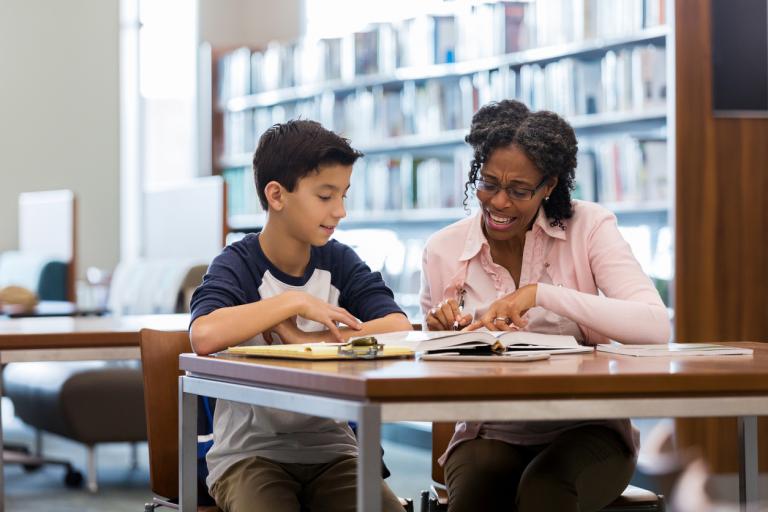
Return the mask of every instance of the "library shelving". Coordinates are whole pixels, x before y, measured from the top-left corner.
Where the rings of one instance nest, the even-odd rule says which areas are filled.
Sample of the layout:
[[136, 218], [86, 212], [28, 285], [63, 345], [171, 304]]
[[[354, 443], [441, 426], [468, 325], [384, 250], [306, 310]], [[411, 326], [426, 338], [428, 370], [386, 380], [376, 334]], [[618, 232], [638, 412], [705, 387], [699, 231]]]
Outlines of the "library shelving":
[[[421, 260], [415, 257], [430, 233], [467, 215], [473, 203], [464, 208], [464, 185], [472, 153], [464, 142], [473, 112], [489, 101], [516, 97], [534, 109], [554, 110], [570, 120], [580, 140], [575, 197], [601, 202], [616, 213], [638, 256], [651, 255], [649, 261], [640, 261], [652, 274], [670, 258], [659, 252], [660, 233], [669, 230], [671, 177], [667, 147], [667, 32], [662, 0], [542, 0], [519, 2], [481, 2], [396, 23], [380, 23], [347, 36], [311, 42], [272, 43], [263, 52], [242, 48], [224, 54], [213, 52], [211, 101], [214, 121], [211, 159], [214, 173], [223, 175], [229, 187], [229, 229], [234, 232], [259, 231], [264, 219], [254, 191], [250, 164], [258, 136], [272, 124], [299, 117], [313, 119], [351, 139], [352, 145], [367, 154], [356, 167], [347, 205], [349, 215], [341, 224], [347, 230], [393, 231], [400, 240], [391, 257], [402, 261], [381, 263], [390, 284], [409, 307], [409, 314], [416, 314], [414, 297], [419, 283], [412, 277]], [[480, 38], [490, 50], [466, 35], [487, 21], [489, 29]], [[540, 13], [560, 12], [555, 21]], [[655, 273], [669, 279], [668, 268]]]

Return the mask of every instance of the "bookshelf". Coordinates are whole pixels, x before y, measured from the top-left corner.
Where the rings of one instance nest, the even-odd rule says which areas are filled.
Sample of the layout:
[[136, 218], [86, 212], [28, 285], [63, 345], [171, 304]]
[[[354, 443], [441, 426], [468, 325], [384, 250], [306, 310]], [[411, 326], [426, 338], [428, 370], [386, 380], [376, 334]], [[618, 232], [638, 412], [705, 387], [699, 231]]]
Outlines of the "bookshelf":
[[[668, 228], [671, 199], [667, 144], [667, 30], [664, 17], [664, 0], [533, 0], [516, 2], [504, 1], [459, 4], [441, 13], [393, 23], [380, 23], [343, 37], [311, 42], [271, 43], [263, 52], [242, 48], [224, 53], [214, 51], [212, 101], [214, 113], [213, 172], [224, 176], [229, 189], [229, 230], [240, 233], [259, 230], [264, 221], [253, 188], [250, 164], [257, 137], [272, 124], [300, 116], [313, 119], [351, 139], [353, 146], [366, 153], [353, 174], [344, 229], [387, 229], [400, 235], [402, 246], [393, 251], [406, 260], [404, 266], [421, 264], [413, 256], [432, 232], [468, 215], [461, 202], [472, 153], [463, 141], [473, 113], [486, 102], [516, 97], [534, 109], [552, 109], [567, 118], [576, 129], [580, 144], [576, 197], [601, 202], [617, 214], [621, 226], [648, 226], [651, 246], [640, 250], [644, 254], [656, 254], [659, 231]], [[391, 286], [410, 303], [418, 285], [401, 276]], [[469, 36], [480, 27], [490, 27], [474, 39]], [[429, 41], [426, 47], [413, 41]]]

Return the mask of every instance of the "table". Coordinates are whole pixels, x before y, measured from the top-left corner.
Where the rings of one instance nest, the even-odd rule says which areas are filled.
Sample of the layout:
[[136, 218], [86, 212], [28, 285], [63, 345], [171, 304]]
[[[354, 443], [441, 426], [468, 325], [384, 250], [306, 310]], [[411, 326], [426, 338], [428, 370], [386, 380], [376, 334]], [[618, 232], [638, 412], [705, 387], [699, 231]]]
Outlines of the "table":
[[196, 511], [196, 394], [357, 422], [359, 447], [357, 510], [380, 512], [380, 423], [400, 421], [513, 420], [551, 420], [641, 417], [738, 417], [740, 454], [740, 499], [743, 511], [757, 511], [757, 416], [768, 415], [768, 344], [741, 342], [732, 345], [753, 348], [754, 356], [661, 357], [643, 358], [600, 353], [553, 356], [550, 360], [519, 364], [487, 362], [429, 362], [414, 360], [336, 361], [316, 362], [238, 358], [231, 356], [205, 357], [188, 354], [180, 355], [180, 369], [186, 372], [180, 379], [180, 485], [181, 511]]
[[[184, 313], [173, 315], [158, 315], [107, 317], [56, 317], [0, 319], [0, 364], [18, 362], [140, 359], [140, 329], [145, 328], [164, 330], [187, 330], [190, 317]], [[4, 480], [2, 458], [0, 458], [0, 512], [4, 511]], [[0, 426], [0, 447], [2, 444], [2, 430]]]
[[100, 309], [96, 308], [86, 309], [80, 308], [76, 303], [65, 301], [40, 301], [33, 309], [20, 309], [11, 305], [6, 305], [0, 309], [0, 313], [12, 318], [41, 317], [72, 316], [100, 316], [108, 313], [107, 309]]

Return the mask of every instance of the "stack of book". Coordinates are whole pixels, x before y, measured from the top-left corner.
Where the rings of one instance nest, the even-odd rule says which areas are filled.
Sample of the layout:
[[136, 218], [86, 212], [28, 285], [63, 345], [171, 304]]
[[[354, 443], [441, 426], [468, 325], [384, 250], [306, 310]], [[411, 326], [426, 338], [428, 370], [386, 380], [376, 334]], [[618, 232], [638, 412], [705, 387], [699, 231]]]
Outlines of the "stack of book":
[[426, 14], [393, 23], [375, 23], [364, 29], [341, 37], [312, 40], [306, 38], [288, 43], [271, 42], [263, 52], [240, 48], [222, 57], [218, 64], [218, 102], [223, 106], [229, 99], [267, 91], [336, 80], [351, 80], [356, 77], [388, 74], [399, 68], [417, 68], [430, 65], [471, 61], [537, 47], [556, 45], [601, 38], [619, 37], [664, 23], [664, 0], [525, 0], [521, 1], [471, 2], [456, 2], [432, 14]]
[[666, 140], [638, 138], [626, 135], [609, 139], [594, 139], [584, 138], [580, 143], [579, 165], [576, 172], [578, 198], [609, 203], [661, 203], [667, 200], [669, 192], [667, 161], [667, 145]]

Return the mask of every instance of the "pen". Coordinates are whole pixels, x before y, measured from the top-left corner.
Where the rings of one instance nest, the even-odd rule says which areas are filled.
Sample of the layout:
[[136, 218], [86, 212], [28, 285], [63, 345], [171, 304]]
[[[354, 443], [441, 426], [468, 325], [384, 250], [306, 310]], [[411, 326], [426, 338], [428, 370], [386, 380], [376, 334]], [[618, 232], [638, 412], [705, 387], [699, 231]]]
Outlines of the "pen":
[[[458, 307], [460, 313], [463, 312], [464, 302], [466, 291], [466, 290], [462, 288], [459, 292], [459, 296]], [[453, 326], [453, 330], [456, 331], [460, 329], [459, 323], [458, 319], [454, 321]]]

